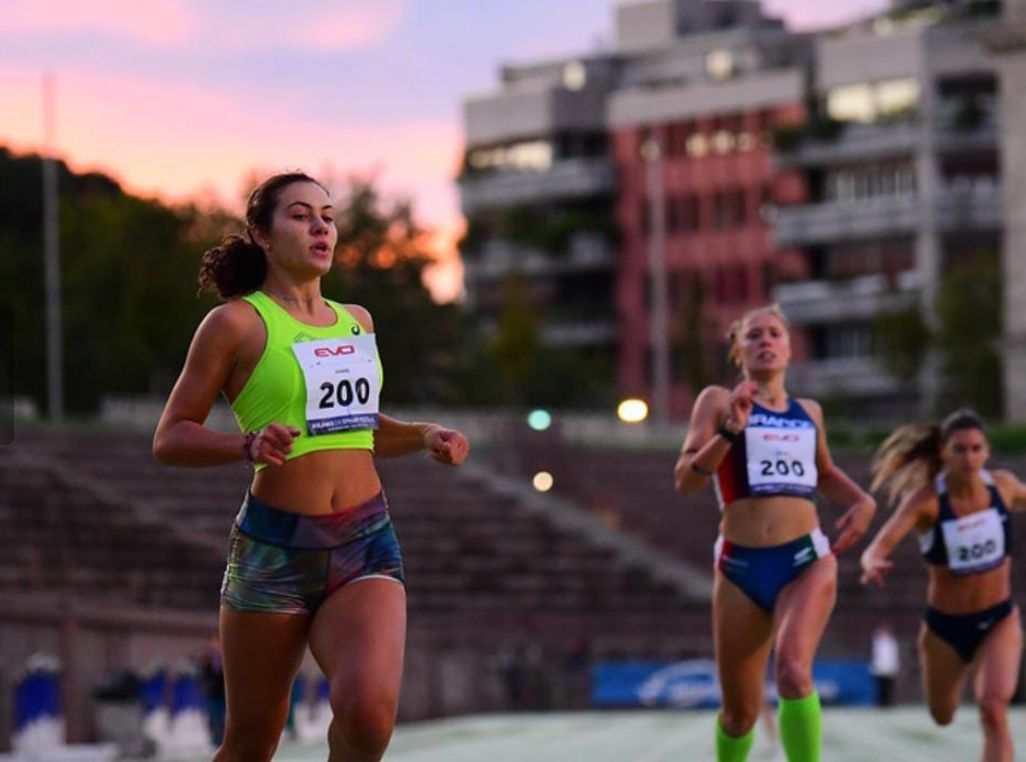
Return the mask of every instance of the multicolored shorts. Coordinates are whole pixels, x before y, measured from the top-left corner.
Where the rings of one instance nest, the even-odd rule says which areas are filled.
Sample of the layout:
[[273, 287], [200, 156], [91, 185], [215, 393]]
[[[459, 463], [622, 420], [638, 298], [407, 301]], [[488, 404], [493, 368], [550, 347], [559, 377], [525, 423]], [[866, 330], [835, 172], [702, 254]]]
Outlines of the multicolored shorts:
[[402, 556], [383, 492], [356, 506], [334, 514], [310, 516], [274, 508], [247, 493], [230, 535], [227, 565], [221, 590], [221, 604], [238, 611], [313, 614], [330, 594], [351, 582], [368, 578], [386, 578], [404, 584]]

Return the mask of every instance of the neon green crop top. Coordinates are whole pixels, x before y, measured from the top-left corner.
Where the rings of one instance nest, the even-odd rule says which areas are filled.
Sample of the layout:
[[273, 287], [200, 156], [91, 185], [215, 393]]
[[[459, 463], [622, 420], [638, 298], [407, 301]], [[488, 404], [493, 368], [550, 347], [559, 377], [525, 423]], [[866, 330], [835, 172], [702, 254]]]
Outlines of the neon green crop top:
[[[350, 430], [311, 434], [321, 422], [312, 420], [308, 414], [307, 388], [310, 381], [310, 372], [304, 370], [300, 356], [312, 347], [318, 358], [347, 353], [351, 345], [343, 340], [368, 342], [373, 349], [373, 334], [367, 334], [357, 320], [340, 304], [325, 299], [337, 315], [336, 324], [325, 327], [314, 326], [298, 321], [262, 291], [256, 291], [242, 298], [254, 307], [265, 324], [267, 335], [264, 350], [255, 368], [231, 406], [242, 432], [256, 431], [273, 422], [291, 426], [302, 432], [293, 442], [288, 460], [316, 451], [334, 449], [373, 449], [377, 415], [376, 392], [373, 397], [373, 415], [348, 416]], [[351, 384], [344, 388], [332, 388], [330, 381], [313, 387], [327, 390], [318, 404], [343, 410], [358, 397], [364, 402], [362, 390], [373, 387], [380, 390], [383, 374], [379, 356], [374, 349], [369, 377], [357, 379], [355, 394]], [[264, 468], [266, 464], [256, 464], [256, 471]], [[297, 346], [308, 342], [315, 342], [306, 347]]]

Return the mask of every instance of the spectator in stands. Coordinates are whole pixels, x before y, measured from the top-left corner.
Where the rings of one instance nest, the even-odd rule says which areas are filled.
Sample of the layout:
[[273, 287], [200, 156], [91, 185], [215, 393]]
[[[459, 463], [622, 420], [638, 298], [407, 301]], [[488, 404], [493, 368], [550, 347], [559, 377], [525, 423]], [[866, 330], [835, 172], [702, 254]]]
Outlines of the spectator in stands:
[[[443, 464], [458, 465], [469, 451], [463, 434], [433, 423], [404, 423], [378, 413], [381, 373], [372, 318], [364, 307], [334, 303], [321, 297], [321, 280], [332, 264], [338, 235], [328, 191], [302, 172], [270, 177], [249, 195], [245, 235], [230, 235], [203, 256], [199, 282], [226, 302], [209, 313], [199, 327], [155, 433], [154, 454], [163, 463], [181, 466], [210, 466], [238, 462], [254, 464], [255, 474], [230, 537], [228, 562], [221, 593], [220, 630], [227, 694], [227, 732], [214, 760], [268, 761], [275, 752], [289, 708], [290, 689], [307, 644], [329, 681], [333, 717], [328, 734], [332, 761], [379, 760], [393, 730], [403, 661], [406, 610], [402, 559], [373, 459], [422, 451]], [[214, 402], [223, 393], [236, 415], [243, 434], [220, 433], [203, 425]]]
[[872, 633], [871, 648], [870, 670], [874, 677], [876, 688], [875, 704], [880, 707], [891, 707], [894, 703], [895, 684], [900, 668], [900, 649], [892, 627], [889, 623], [884, 622], [877, 626]]
[[901, 540], [914, 529], [918, 535], [922, 556], [929, 570], [928, 607], [918, 638], [924, 688], [931, 716], [940, 725], [952, 722], [969, 671], [975, 671], [974, 689], [984, 733], [983, 762], [1005, 762], [1013, 759], [1013, 745], [1006, 712], [1018, 680], [1023, 638], [1019, 611], [1011, 597], [1011, 532], [1009, 512], [1026, 509], [1026, 487], [1011, 471], [986, 471], [990, 450], [983, 423], [974, 412], [961, 409], [937, 425], [907, 425], [896, 430], [879, 448], [874, 463], [873, 489], [887, 488], [889, 499], [899, 506], [861, 556], [863, 584], [882, 586], [894, 563], [887, 559]]
[[[748, 758], [763, 700], [765, 670], [771, 647], [775, 654], [781, 744], [789, 762], [810, 762], [820, 759], [820, 704], [812, 679], [812, 662], [835, 602], [837, 566], [835, 555], [851, 547], [867, 530], [875, 511], [875, 501], [834, 464], [827, 446], [820, 406], [812, 400], [791, 398], [784, 387], [791, 351], [787, 321], [776, 305], [751, 310], [732, 325], [730, 356], [742, 371], [743, 380], [731, 390], [714, 385], [702, 390], [692, 411], [689, 431], [675, 468], [675, 486], [681, 495], [695, 494], [713, 478], [723, 515], [720, 538], [716, 542], [713, 599], [713, 631], [723, 702], [716, 728], [717, 761], [738, 762]], [[813, 497], [817, 491], [847, 508], [834, 527], [840, 532], [832, 545], [821, 530]]]

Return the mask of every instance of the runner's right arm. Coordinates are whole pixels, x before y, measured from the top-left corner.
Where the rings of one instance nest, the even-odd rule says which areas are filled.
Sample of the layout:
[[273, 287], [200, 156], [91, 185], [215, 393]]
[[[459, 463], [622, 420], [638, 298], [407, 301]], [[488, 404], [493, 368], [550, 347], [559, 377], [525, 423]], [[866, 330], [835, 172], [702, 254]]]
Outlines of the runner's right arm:
[[[246, 434], [217, 432], [204, 425], [215, 400], [224, 387], [235, 364], [246, 334], [250, 311], [239, 302], [230, 302], [213, 309], [199, 326], [190, 346], [184, 367], [172, 391], [156, 429], [153, 441], [153, 452], [156, 459], [165, 465], [186, 466], [212, 466], [245, 460]], [[249, 451], [252, 460], [280, 465], [291, 448], [291, 440], [300, 433], [279, 424], [272, 423], [251, 438]]]

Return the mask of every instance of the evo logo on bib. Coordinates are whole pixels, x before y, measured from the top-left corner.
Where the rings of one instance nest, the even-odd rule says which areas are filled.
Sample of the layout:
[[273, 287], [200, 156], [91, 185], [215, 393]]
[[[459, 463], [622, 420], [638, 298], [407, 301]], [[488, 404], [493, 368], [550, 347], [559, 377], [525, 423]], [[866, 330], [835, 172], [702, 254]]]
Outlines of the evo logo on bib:
[[306, 387], [306, 410], [307, 432], [312, 436], [362, 429], [378, 429], [380, 383], [375, 336], [370, 333], [357, 336], [293, 343], [292, 348], [303, 374]]

